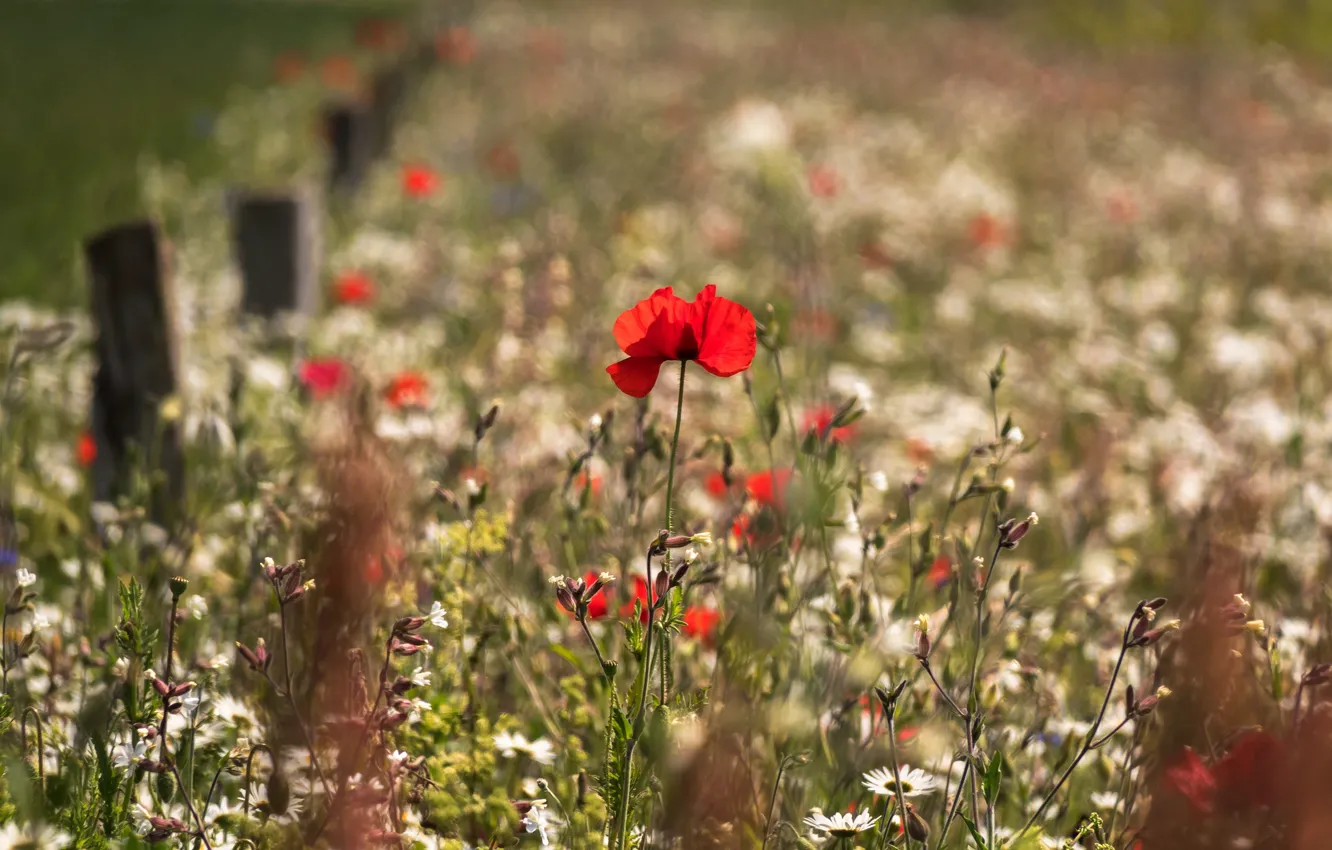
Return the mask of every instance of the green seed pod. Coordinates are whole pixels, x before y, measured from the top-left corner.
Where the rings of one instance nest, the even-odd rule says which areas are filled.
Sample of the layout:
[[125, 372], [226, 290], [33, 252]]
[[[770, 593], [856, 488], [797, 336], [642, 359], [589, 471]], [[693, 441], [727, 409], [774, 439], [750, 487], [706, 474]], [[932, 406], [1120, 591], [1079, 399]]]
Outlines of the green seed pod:
[[163, 804], [168, 803], [173, 799], [176, 788], [175, 780], [172, 774], [168, 772], [163, 772], [156, 775], [156, 788], [157, 796]]

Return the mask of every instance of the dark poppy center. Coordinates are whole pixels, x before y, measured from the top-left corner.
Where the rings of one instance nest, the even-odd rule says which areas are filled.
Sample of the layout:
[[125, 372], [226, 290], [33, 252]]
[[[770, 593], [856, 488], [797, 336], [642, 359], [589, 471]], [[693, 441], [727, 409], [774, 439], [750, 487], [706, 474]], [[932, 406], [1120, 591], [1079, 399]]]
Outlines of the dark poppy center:
[[683, 330], [680, 337], [678, 345], [676, 359], [683, 360], [691, 360], [696, 359], [699, 353], [699, 341], [695, 338], [694, 329], [690, 326], [686, 326]]

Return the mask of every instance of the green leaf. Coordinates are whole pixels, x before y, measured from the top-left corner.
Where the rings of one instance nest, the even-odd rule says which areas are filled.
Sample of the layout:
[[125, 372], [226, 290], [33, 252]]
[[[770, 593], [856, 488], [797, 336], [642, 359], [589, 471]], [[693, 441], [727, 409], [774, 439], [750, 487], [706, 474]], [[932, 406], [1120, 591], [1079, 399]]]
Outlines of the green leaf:
[[550, 647], [554, 653], [567, 661], [581, 673], [585, 674], [585, 669], [582, 662], [572, 650], [562, 645], [554, 644]]
[[983, 793], [987, 803], [992, 806], [997, 798], [1000, 787], [1002, 775], [1002, 752], [995, 752], [992, 757], [984, 773], [982, 783]]
[[960, 816], [968, 828], [974, 841], [980, 850], [989, 850], [988, 845], [975, 824], [965, 815]]

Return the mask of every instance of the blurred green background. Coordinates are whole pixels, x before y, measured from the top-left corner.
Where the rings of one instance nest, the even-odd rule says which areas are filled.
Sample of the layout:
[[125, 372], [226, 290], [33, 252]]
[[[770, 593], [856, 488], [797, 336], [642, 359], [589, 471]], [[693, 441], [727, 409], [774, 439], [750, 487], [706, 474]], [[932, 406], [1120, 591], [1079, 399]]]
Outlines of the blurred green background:
[[[371, 15], [400, 15], [416, 7], [416, 0], [354, 0], [336, 3], [247, 0], [0, 0], [0, 299], [28, 297], [64, 307], [81, 303], [84, 292], [76, 255], [82, 236], [141, 212], [136, 163], [144, 152], [185, 166], [193, 176], [213, 173], [222, 166], [208, 140], [209, 122], [231, 88], [271, 82], [276, 56], [295, 50], [311, 61], [353, 48], [356, 23]], [[942, 12], [989, 16], [1038, 42], [1098, 50], [1167, 46], [1228, 50], [1276, 42], [1313, 61], [1332, 57], [1332, 3], [1321, 0], [748, 0], [753, 4], [799, 15], [886, 15]]]
[[370, 16], [395, 15], [413, 8], [407, 0], [367, 2], [249, 2], [237, 0], [0, 0], [0, 298], [28, 297], [63, 306], [81, 303], [84, 289], [76, 261], [82, 236], [141, 212], [136, 162], [144, 152], [183, 164], [191, 175], [214, 171], [220, 164], [208, 139], [211, 120], [233, 87], [272, 82], [275, 59], [285, 51], [301, 52], [308, 62], [354, 47], [356, 23]]

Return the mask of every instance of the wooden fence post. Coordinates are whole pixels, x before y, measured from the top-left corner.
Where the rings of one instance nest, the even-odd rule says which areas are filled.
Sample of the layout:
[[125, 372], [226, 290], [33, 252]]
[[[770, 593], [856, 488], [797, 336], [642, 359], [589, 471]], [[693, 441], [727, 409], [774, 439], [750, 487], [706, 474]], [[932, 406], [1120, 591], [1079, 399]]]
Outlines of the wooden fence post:
[[135, 471], [148, 475], [151, 519], [169, 529], [183, 518], [184, 468], [176, 416], [161, 416], [163, 403], [177, 396], [177, 344], [169, 273], [160, 236], [154, 223], [142, 221], [115, 226], [88, 239], [84, 247], [90, 282], [93, 315], [97, 329], [97, 369], [94, 380], [92, 422], [97, 451], [93, 469], [94, 499], [109, 502], [128, 492]]
[[372, 117], [365, 107], [352, 103], [337, 103], [326, 106], [324, 113], [324, 124], [330, 159], [329, 186], [333, 192], [350, 192], [358, 188], [365, 178], [375, 154], [375, 136]]
[[234, 248], [242, 279], [242, 310], [248, 314], [271, 318], [284, 311], [310, 315], [318, 311], [320, 300], [319, 266], [320, 248], [320, 218], [316, 199], [307, 189], [283, 193], [242, 192], [235, 195], [231, 210]]

